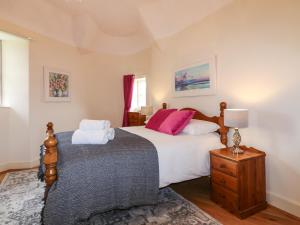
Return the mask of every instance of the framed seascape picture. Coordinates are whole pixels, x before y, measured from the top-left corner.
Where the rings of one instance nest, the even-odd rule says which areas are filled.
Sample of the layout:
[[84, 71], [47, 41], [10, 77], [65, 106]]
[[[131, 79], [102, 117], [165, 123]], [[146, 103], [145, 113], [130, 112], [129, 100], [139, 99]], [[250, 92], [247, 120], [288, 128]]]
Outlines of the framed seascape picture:
[[216, 92], [216, 68], [215, 57], [213, 56], [203, 60], [201, 60], [195, 63], [176, 69], [173, 75], [173, 91], [175, 97], [190, 96], [205, 95], [214, 95]]
[[70, 73], [62, 71], [57, 69], [46, 67], [44, 67], [44, 89], [45, 101], [51, 101], [58, 102], [71, 101], [70, 89], [71, 79]]

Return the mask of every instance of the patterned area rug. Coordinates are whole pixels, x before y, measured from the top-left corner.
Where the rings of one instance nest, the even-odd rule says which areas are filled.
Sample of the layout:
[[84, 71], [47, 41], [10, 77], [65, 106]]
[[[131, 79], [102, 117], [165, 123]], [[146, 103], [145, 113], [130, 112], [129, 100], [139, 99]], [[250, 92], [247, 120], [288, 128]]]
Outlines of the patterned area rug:
[[[134, 207], [128, 210], [116, 210], [105, 213], [92, 215], [88, 222], [81, 224], [96, 225], [180, 225], [220, 225], [219, 222], [179, 195], [170, 188], [165, 188], [160, 191], [158, 205], [152, 206]], [[29, 170], [24, 171], [8, 173], [0, 186], [0, 225], [40, 225], [40, 213], [43, 206], [42, 198], [44, 190], [44, 184], [37, 180], [36, 170]]]

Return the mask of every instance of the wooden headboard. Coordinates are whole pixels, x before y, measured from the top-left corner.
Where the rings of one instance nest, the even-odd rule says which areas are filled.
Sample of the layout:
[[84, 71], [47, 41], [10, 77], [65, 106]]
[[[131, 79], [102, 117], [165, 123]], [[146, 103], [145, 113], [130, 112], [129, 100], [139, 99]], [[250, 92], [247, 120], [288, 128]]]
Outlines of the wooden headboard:
[[[179, 110], [191, 110], [196, 112], [193, 118], [194, 119], [209, 121], [217, 124], [221, 127], [220, 128], [217, 132], [221, 135], [220, 136], [221, 143], [227, 146], [227, 142], [228, 140], [227, 136], [229, 128], [224, 125], [224, 111], [227, 107], [227, 103], [225, 102], [221, 102], [220, 105], [220, 112], [219, 116], [213, 116], [211, 117], [207, 116], [201, 112], [193, 108], [183, 108]], [[165, 109], [167, 108], [167, 104], [165, 103], [162, 104], [163, 109]]]

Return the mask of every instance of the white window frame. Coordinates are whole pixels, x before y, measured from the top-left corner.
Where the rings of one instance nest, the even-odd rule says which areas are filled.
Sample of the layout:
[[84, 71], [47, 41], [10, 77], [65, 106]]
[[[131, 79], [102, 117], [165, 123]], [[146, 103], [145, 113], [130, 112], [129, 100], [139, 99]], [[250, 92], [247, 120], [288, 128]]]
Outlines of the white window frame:
[[[147, 92], [148, 94], [147, 89], [147, 76], [145, 75], [141, 75], [139, 76], [135, 76], [135, 83], [136, 82], [137, 82], [136, 80], [141, 79], [145, 79], [146, 84], [146, 88], [145, 93], [146, 91], [146, 95], [145, 98], [146, 96], [145, 102], [146, 100], [146, 106], [147, 104]], [[136, 112], [140, 111], [140, 107], [139, 109], [135, 109], [131, 108], [131, 111], [135, 111]], [[139, 88], [135, 89], [137, 90], [137, 99], [139, 96]], [[138, 98], [137, 101], [139, 102]]]
[[[146, 93], [146, 100], [147, 98], [147, 81], [146, 77], [139, 77], [136, 79], [144, 79], [146, 84], [146, 91], [145, 89]], [[140, 89], [138, 87], [137, 90], [137, 101], [140, 102], [140, 98], [138, 97], [140, 97], [139, 93]]]

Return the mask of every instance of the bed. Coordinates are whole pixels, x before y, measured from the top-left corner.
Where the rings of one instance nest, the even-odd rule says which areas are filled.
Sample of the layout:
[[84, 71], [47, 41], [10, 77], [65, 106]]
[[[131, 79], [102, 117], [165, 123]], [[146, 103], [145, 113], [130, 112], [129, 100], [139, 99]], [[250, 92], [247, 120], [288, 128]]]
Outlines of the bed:
[[[119, 209], [141, 204], [155, 204], [156, 189], [165, 187], [170, 184], [185, 181], [210, 174], [209, 157], [209, 150], [222, 147], [227, 145], [227, 136], [228, 128], [224, 126], [224, 111], [226, 108], [226, 102], [220, 102], [220, 116], [209, 117], [194, 108], [185, 108], [181, 110], [192, 110], [196, 112], [193, 118], [217, 123], [221, 128], [217, 132], [198, 136], [194, 136], [183, 134], [172, 136], [148, 129], [142, 126], [121, 128], [116, 130], [119, 138], [107, 145], [103, 151], [105, 155], [99, 155], [99, 150], [93, 149], [96, 146], [90, 146], [88, 151], [86, 146], [75, 146], [70, 144], [70, 137], [72, 133], [69, 132], [54, 134], [53, 123], [47, 123], [47, 137], [44, 143], [45, 149], [44, 161], [45, 171], [44, 179], [46, 184], [45, 195], [45, 207], [50, 214], [48, 212], [48, 221], [54, 214], [57, 218], [55, 222], [47, 224], [54, 224], [63, 216], [62, 211], [66, 211], [66, 208], [62, 206], [64, 201], [71, 199], [70, 204], [72, 207], [95, 208], [96, 204], [84, 206], [89, 201], [96, 199], [99, 192], [108, 192], [97, 197], [108, 204], [110, 199], [121, 198], [122, 201], [117, 203]], [[113, 184], [109, 184], [111, 180], [110, 178], [100, 185], [102, 179], [106, 179], [105, 174], [116, 174], [116, 167], [122, 176], [118, 175]], [[114, 209], [114, 204], [107, 207], [97, 209], [102, 211]], [[64, 185], [63, 192], [57, 194], [60, 185]], [[81, 217], [88, 217], [90, 210], [89, 208]], [[136, 151], [142, 145], [147, 151]], [[90, 197], [83, 200], [79, 198], [86, 195]], [[76, 196], [76, 184], [80, 190]], [[115, 148], [125, 148], [125, 151], [120, 151]], [[85, 210], [81, 210], [71, 215], [76, 215]], [[102, 158], [107, 158], [109, 162], [106, 166], [107, 161], [103, 161]], [[127, 147], [133, 149], [133, 151], [127, 151]], [[69, 220], [63, 224], [72, 224]], [[129, 179], [122, 179], [130, 174]], [[62, 204], [57, 204], [58, 201], [62, 201]], [[166, 108], [166, 104], [163, 104], [163, 108]], [[112, 164], [120, 165], [114, 167]], [[95, 167], [98, 172], [93, 171]], [[90, 191], [89, 186], [93, 186]], [[111, 189], [116, 189], [113, 193]], [[92, 184], [87, 185], [88, 181]], [[140, 186], [136, 185], [140, 182]], [[87, 153], [91, 155], [86, 156]], [[140, 161], [136, 160], [138, 157]], [[107, 172], [102, 173], [103, 170]]]

